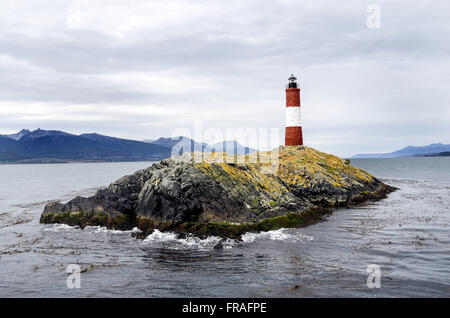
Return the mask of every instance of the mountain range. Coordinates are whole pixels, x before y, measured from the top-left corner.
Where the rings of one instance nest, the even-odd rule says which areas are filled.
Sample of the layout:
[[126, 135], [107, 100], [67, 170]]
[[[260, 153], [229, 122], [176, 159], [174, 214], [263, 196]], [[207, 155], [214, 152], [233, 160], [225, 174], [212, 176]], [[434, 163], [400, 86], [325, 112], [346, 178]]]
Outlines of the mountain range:
[[450, 144], [435, 143], [425, 146], [408, 146], [399, 150], [393, 152], [387, 153], [362, 154], [358, 154], [353, 156], [352, 158], [385, 158], [406, 157], [429, 156], [445, 156], [450, 150]]
[[172, 148], [176, 145], [177, 154], [194, 150], [209, 151], [221, 151], [225, 144], [227, 153], [250, 153], [257, 150], [240, 145], [235, 141], [226, 141], [215, 145], [201, 144], [187, 137], [162, 138], [152, 141], [147, 140], [141, 141], [117, 138], [93, 133], [77, 135], [55, 130], [45, 130], [39, 129], [32, 131], [24, 129], [17, 133], [8, 135], [0, 135], [0, 162], [57, 162], [80, 161], [155, 161], [170, 157], [172, 153]]

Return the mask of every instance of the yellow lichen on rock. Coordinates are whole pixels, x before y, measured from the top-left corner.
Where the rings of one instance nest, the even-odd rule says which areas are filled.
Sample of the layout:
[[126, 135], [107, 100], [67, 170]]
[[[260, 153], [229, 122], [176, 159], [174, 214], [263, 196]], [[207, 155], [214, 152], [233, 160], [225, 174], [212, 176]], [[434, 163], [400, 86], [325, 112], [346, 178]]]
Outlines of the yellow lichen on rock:
[[310, 185], [310, 181], [313, 180], [324, 182], [328, 182], [337, 187], [345, 187], [349, 181], [354, 182], [358, 180], [366, 182], [373, 182], [373, 176], [362, 170], [354, 167], [347, 163], [343, 160], [336, 156], [324, 153], [309, 147], [301, 146], [294, 147], [280, 147], [280, 165], [279, 174], [281, 178], [294, 185], [299, 186], [306, 186]]
[[280, 177], [283, 181], [291, 185], [299, 187], [307, 187], [318, 182], [326, 182], [336, 187], [347, 187], [349, 182], [370, 182], [374, 180], [372, 175], [347, 163], [339, 157], [318, 151], [312, 148], [303, 146], [292, 146], [288, 147], [279, 147], [277, 151], [279, 155], [276, 169], [273, 174], [264, 173], [261, 168], [273, 164], [272, 152], [260, 152], [251, 155], [258, 160], [250, 160], [249, 155], [229, 155], [225, 153], [196, 154], [202, 157], [202, 163], [194, 164], [199, 168], [203, 170], [209, 175], [217, 178], [220, 174], [210, 165], [218, 165], [226, 172], [227, 178], [241, 184], [253, 184], [259, 188], [276, 193], [282, 191], [276, 176]]
[[225, 186], [229, 187], [231, 190], [230, 194], [237, 199], [241, 199], [246, 202], [250, 210], [256, 210], [267, 209], [284, 202], [294, 200], [294, 196], [290, 193], [289, 189], [280, 182], [276, 175], [267, 175], [262, 172], [260, 168], [260, 164], [237, 164], [233, 162], [225, 163], [218, 163], [213, 161], [212, 163], [208, 163], [194, 164], [195, 167], [201, 170], [207, 175], [213, 178]]
[[[203, 158], [201, 162], [193, 165], [224, 186], [230, 189], [230, 195], [238, 200], [244, 201], [249, 208], [257, 210], [273, 208], [275, 206], [291, 203], [295, 201], [295, 196], [302, 192], [324, 193], [331, 192], [341, 192], [356, 186], [362, 186], [373, 181], [373, 176], [366, 172], [352, 166], [345, 161], [336, 156], [324, 153], [309, 147], [299, 146], [284, 147], [282, 146], [270, 152], [260, 152], [249, 155], [231, 155], [224, 153], [207, 153], [189, 154]], [[293, 195], [293, 189], [299, 189]]]

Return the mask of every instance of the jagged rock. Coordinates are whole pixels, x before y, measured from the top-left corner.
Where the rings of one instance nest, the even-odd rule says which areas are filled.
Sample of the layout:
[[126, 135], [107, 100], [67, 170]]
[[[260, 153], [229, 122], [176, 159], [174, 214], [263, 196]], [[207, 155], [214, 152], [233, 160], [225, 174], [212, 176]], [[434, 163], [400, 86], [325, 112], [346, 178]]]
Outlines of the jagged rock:
[[[123, 177], [89, 198], [78, 197], [65, 204], [52, 202], [46, 206], [41, 217], [41, 223], [65, 223], [83, 227], [87, 225], [101, 225], [117, 229], [130, 229], [137, 225], [143, 232], [144, 236], [149, 234], [155, 229], [202, 235], [218, 235], [224, 237], [238, 238], [247, 231], [261, 231], [275, 229], [282, 227], [296, 227], [308, 225], [318, 221], [334, 207], [343, 207], [373, 199], [382, 198], [395, 189], [379, 181], [368, 173], [352, 166], [345, 160], [310, 148], [302, 147], [281, 147], [270, 152], [263, 152], [259, 154], [232, 156], [221, 153], [204, 154], [200, 153], [188, 153], [158, 162], [146, 169], [140, 170], [132, 175]], [[270, 163], [271, 157], [279, 161]]]

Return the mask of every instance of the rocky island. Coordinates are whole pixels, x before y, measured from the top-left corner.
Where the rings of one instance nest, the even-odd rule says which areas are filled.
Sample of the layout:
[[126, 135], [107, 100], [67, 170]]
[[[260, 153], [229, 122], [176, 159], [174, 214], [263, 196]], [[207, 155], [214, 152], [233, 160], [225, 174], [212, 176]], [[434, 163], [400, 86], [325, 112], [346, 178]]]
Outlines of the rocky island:
[[[111, 229], [128, 230], [138, 226], [144, 237], [156, 230], [180, 233], [190, 233], [201, 236], [210, 235], [239, 239], [243, 233], [273, 230], [285, 227], [302, 227], [322, 220], [324, 215], [331, 213], [334, 208], [345, 207], [371, 200], [383, 198], [394, 189], [363, 170], [353, 167], [350, 162], [305, 146], [282, 146], [270, 152], [259, 152], [252, 161], [249, 155], [230, 156], [224, 153], [200, 153], [201, 162], [193, 160], [195, 153], [187, 153], [160, 161], [147, 168], [121, 178], [89, 198], [77, 197], [67, 203], [51, 202], [45, 207], [40, 219], [40, 223], [62, 223], [80, 227], [100, 225]], [[275, 163], [269, 159], [275, 152], [278, 159]]]

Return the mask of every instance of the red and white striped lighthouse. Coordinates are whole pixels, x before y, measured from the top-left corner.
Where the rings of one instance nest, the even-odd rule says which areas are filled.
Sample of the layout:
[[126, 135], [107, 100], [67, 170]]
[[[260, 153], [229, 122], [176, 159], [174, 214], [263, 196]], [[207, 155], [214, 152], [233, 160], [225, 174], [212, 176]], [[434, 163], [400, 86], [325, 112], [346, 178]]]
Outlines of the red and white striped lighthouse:
[[300, 102], [300, 90], [297, 85], [297, 78], [292, 75], [288, 79], [289, 81], [286, 87], [286, 120], [285, 143], [286, 146], [294, 146], [303, 145], [303, 141], [301, 121]]

